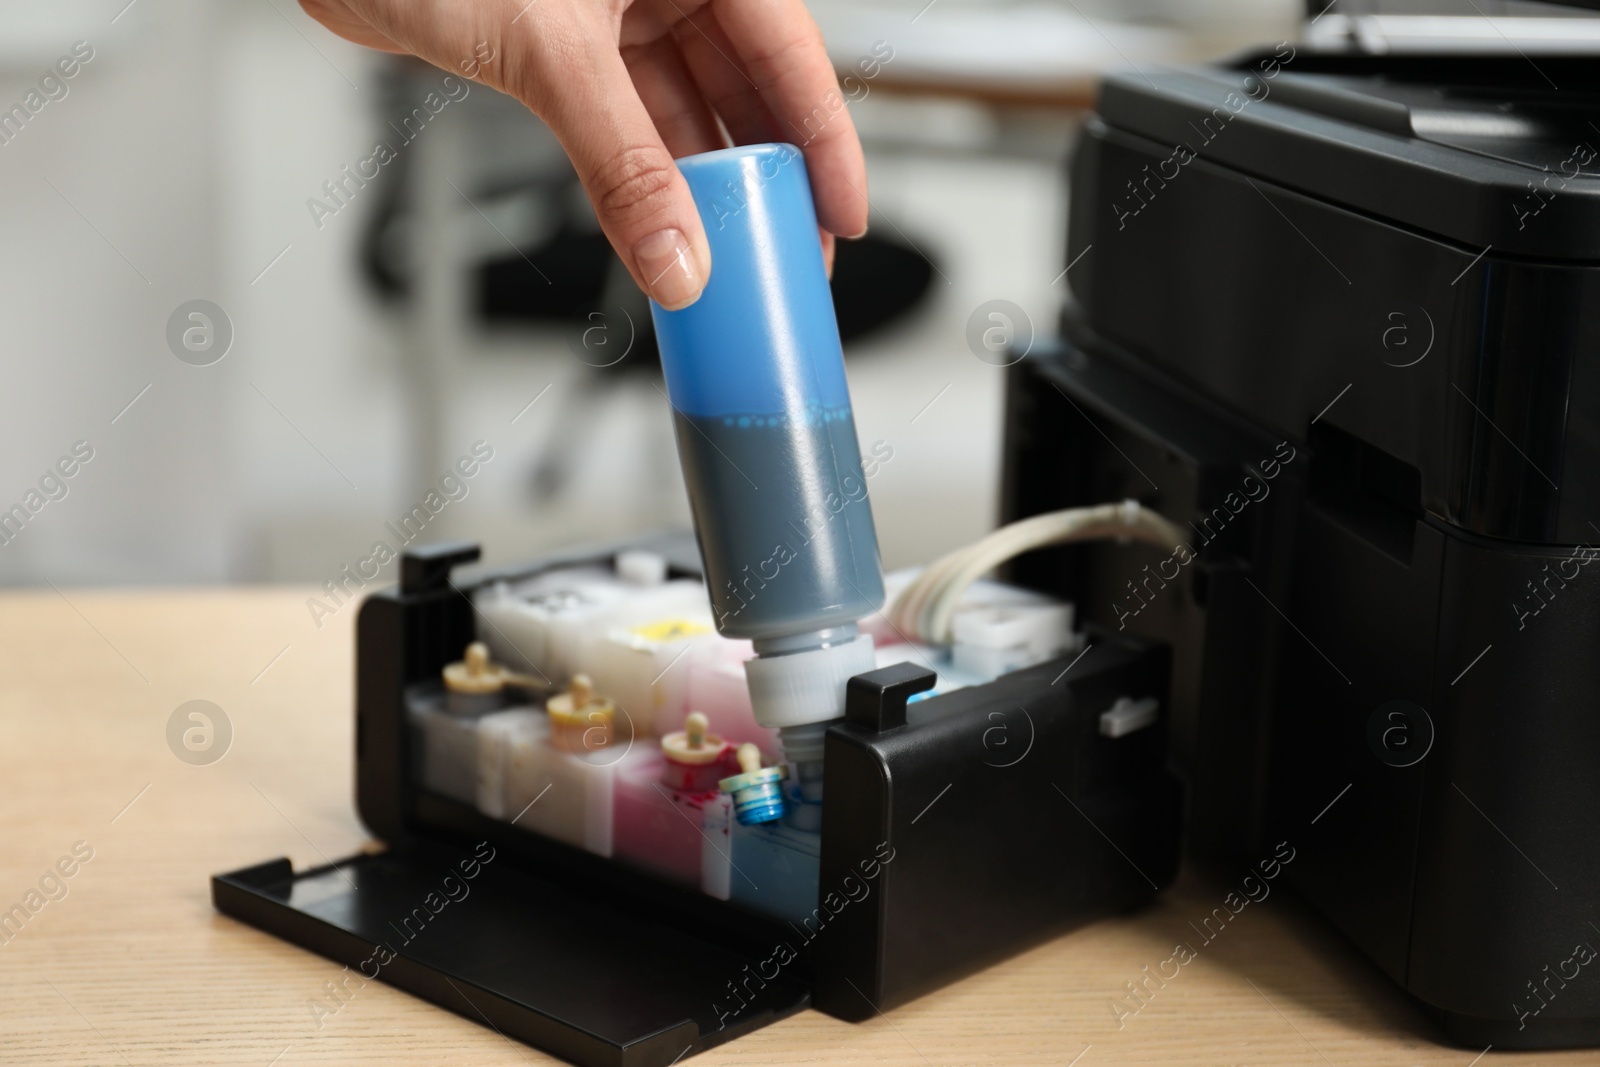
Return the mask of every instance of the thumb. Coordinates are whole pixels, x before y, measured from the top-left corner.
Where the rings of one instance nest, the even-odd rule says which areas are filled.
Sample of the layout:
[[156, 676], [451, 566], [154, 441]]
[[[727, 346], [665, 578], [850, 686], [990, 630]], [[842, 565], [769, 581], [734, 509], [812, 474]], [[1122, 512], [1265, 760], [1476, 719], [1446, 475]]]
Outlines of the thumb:
[[537, 107], [572, 160], [607, 237], [640, 288], [667, 310], [677, 310], [698, 300], [712, 269], [708, 242], [692, 195], [639, 97], [620, 54], [614, 49], [593, 56], [589, 76], [569, 79]]

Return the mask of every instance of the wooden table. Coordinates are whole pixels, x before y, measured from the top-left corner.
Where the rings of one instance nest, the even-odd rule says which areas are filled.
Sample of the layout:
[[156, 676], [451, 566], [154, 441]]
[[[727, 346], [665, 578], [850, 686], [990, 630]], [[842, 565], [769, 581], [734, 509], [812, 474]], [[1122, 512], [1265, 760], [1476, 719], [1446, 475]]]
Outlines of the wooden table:
[[[548, 1057], [399, 991], [373, 983], [319, 1027], [308, 1005], [339, 967], [213, 912], [208, 876], [286, 854], [300, 867], [349, 854], [368, 843], [351, 802], [352, 607], [316, 628], [304, 603], [309, 590], [230, 589], [213, 591], [16, 593], [0, 600], [0, 907], [21, 901], [44, 881], [53, 895], [0, 950], [0, 1063], [143, 1064], [466, 1063], [485, 1066], [548, 1062]], [[1136, 915], [1096, 923], [871, 1022], [853, 1026], [810, 1011], [699, 1057], [703, 1064], [870, 1064], [881, 1067], [963, 1064], [1471, 1064], [1480, 1051], [1439, 1046], [1425, 1021], [1378, 972], [1281, 891], [1248, 908], [1120, 1029], [1108, 1002], [1191, 934], [1187, 923], [1220, 903], [1227, 886], [1190, 874], [1154, 906]], [[175, 708], [195, 698], [221, 706], [234, 729], [231, 746], [221, 761], [199, 767], [180, 761], [168, 747], [165, 728]], [[1505, 1056], [1491, 1050], [1479, 1062], [1593, 1064], [1596, 1052]], [[68, 878], [46, 876], [80, 842], [94, 854]]]

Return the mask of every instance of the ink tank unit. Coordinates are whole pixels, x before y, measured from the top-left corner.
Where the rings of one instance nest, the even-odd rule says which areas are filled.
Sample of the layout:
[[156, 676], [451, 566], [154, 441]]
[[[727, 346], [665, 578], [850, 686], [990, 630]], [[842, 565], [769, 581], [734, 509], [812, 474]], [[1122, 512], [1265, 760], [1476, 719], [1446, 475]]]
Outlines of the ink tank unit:
[[[695, 531], [588, 548], [502, 570], [479, 569], [475, 543], [414, 547], [400, 558], [400, 584], [367, 597], [356, 622], [356, 808], [384, 849], [297, 873], [284, 858], [212, 879], [217, 909], [570, 1061], [596, 1067], [664, 1067], [810, 1006], [845, 1020], [864, 1021], [1086, 921], [1144, 903], [1176, 876], [1182, 790], [1167, 766], [1170, 655], [1163, 644], [1078, 625], [1074, 606], [1055, 595], [979, 578], [1017, 552], [1084, 536], [1172, 544], [1176, 529], [1133, 500], [1078, 509], [1012, 527], [892, 579], [888, 603], [804, 162], [793, 145], [756, 145], [680, 160], [711, 239], [713, 274], [697, 304], [654, 316]], [[435, 889], [449, 879], [471, 892], [444, 908]]]
[[[866, 1020], [1094, 917], [1139, 905], [1176, 876], [1181, 790], [1166, 766], [1169, 660], [1165, 647], [1108, 631], [1073, 629], [1069, 606], [1038, 592], [982, 581], [962, 595], [956, 645], [908, 643], [875, 615], [879, 660], [846, 682], [842, 717], [827, 727], [816, 797], [752, 722], [749, 699], [731, 699], [726, 683], [752, 650], [711, 630], [693, 636], [673, 670], [688, 674], [674, 690], [709, 698], [682, 718], [630, 729], [628, 711], [580, 655], [561, 676], [504, 663], [489, 638], [510, 627], [560, 628], [552, 594], [586, 588], [606, 611], [559, 612], [572, 626], [548, 647], [586, 648], [603, 665], [611, 617], [651, 626], [650, 612], [682, 607], [625, 577], [619, 558], [643, 552], [658, 556], [667, 582], [703, 585], [696, 542], [682, 533], [561, 556], [493, 572], [472, 566], [478, 547], [460, 543], [410, 549], [401, 559], [401, 584], [366, 599], [357, 620], [356, 803], [364, 823], [387, 847], [300, 872], [281, 859], [213, 879], [217, 909], [578, 1064], [661, 1067], [810, 1006], [846, 1020]], [[446, 877], [466, 885], [471, 896], [434, 914], [427, 903]], [[778, 803], [780, 818], [740, 822], [735, 807]], [[891, 583], [903, 595], [915, 571]]]

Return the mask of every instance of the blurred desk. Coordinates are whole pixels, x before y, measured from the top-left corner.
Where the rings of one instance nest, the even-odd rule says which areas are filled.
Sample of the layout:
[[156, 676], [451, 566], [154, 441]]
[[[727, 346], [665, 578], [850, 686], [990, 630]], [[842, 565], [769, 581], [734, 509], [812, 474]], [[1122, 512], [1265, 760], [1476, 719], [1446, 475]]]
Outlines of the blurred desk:
[[[299, 868], [347, 855], [368, 844], [351, 805], [352, 604], [317, 629], [304, 603], [311, 590], [67, 591], [0, 595], [0, 722], [0, 906], [18, 902], [80, 841], [94, 853], [0, 950], [0, 1064], [78, 1063], [291, 1065], [317, 1063], [520, 1065], [551, 1060], [490, 1030], [378, 983], [367, 985], [320, 1025], [308, 1006], [340, 967], [213, 912], [209, 899], [209, 875], [287, 854]], [[1472, 1064], [1479, 1051], [1437, 1046], [1426, 1022], [1378, 973], [1279, 890], [1248, 907], [1209, 945], [1191, 927], [1220, 905], [1231, 884], [1190, 875], [1148, 910], [1095, 923], [866, 1024], [852, 1025], [809, 1011], [698, 1057], [700, 1064], [857, 1064], [892, 1067], [968, 1064]], [[234, 733], [227, 755], [206, 767], [182, 763], [167, 746], [167, 722], [178, 704], [206, 699], [223, 708]], [[1199, 954], [1119, 1027], [1108, 1002], [1168, 957], [1179, 940], [1196, 944]], [[1593, 1064], [1594, 1051], [1515, 1056], [1517, 1063]], [[1511, 1059], [1491, 1050], [1478, 1064]]]
[[854, 100], [878, 90], [964, 98], [995, 106], [1039, 106], [1081, 110], [1092, 109], [1101, 75], [1110, 68], [1175, 62], [1201, 55], [1193, 38], [1173, 28], [1134, 24], [1105, 18], [1088, 18], [1072, 8], [1041, 4], [963, 6], [933, 2], [911, 6], [824, 2], [812, 4], [847, 99]]

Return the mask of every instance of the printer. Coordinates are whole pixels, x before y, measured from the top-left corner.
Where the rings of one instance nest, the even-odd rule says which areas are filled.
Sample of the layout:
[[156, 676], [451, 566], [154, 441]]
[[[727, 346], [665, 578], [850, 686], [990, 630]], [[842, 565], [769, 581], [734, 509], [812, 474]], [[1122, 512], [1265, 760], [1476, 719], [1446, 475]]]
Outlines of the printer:
[[[1107, 502], [1176, 536], [1133, 544], [1117, 537], [1028, 550], [986, 585], [943, 652], [879, 625], [879, 664], [844, 681], [844, 716], [825, 726], [823, 778], [780, 786], [770, 733], [751, 716], [740, 651], [713, 634], [702, 557], [685, 537], [653, 538], [487, 571], [473, 543], [411, 547], [401, 556], [399, 586], [367, 598], [356, 631], [356, 804], [383, 850], [302, 872], [281, 858], [213, 879], [217, 909], [345, 964], [330, 997], [380, 978], [576, 1063], [662, 1067], [807, 1007], [864, 1020], [1084, 921], [1143, 903], [1175, 878], [1179, 853], [1250, 864], [1290, 846], [1286, 875], [1307, 901], [1437, 1020], [1444, 1039], [1505, 1049], [1600, 1045], [1600, 907], [1600, 440], [1600, 68], [1583, 56], [1392, 47], [1385, 51], [1284, 42], [1217, 65], [1112, 74], [1072, 154], [1065, 272], [1073, 294], [1056, 341], [1033, 343], [1008, 369], [1000, 518], [1011, 523]], [[768, 804], [781, 822], [729, 817]]]

